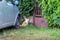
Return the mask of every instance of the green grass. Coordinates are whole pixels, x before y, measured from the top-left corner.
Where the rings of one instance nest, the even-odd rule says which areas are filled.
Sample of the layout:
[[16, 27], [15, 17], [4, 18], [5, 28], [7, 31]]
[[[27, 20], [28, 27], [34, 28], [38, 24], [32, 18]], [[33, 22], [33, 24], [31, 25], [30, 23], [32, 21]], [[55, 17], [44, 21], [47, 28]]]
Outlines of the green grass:
[[3, 32], [0, 32], [1, 33], [0, 36], [0, 40], [3, 40], [1, 39], [6, 40], [18, 40], [16, 39], [21, 40], [60, 40], [60, 34], [59, 36], [60, 32], [60, 29], [55, 28], [51, 29], [53, 28], [46, 28], [40, 27], [36, 27], [30, 24], [31, 25], [25, 26], [27, 27], [22, 27], [18, 29], [12, 29], [14, 28], [8, 29], [3, 29]]

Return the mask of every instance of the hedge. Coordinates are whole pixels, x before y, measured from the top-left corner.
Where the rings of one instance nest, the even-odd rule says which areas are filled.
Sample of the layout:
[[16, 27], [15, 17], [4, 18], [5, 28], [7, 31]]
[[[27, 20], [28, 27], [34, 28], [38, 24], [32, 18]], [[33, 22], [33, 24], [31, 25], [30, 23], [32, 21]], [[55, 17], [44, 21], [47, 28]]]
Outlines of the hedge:
[[33, 10], [34, 6], [34, 1], [32, 0], [19, 0], [19, 4], [20, 14], [25, 16], [29, 16], [31, 11]]
[[39, 4], [39, 6], [42, 5], [42, 12], [44, 16], [47, 20], [50, 27], [59, 26], [60, 26], [60, 0], [38, 0]]

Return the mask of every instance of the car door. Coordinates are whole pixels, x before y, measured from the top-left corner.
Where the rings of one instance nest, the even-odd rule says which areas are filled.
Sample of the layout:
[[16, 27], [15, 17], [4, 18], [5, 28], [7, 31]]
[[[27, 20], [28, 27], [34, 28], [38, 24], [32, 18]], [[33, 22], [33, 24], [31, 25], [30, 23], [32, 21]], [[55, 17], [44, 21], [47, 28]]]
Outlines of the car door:
[[[8, 7], [7, 8], [9, 9], [7, 11], [9, 12], [7, 13], [8, 17], [10, 17], [8, 18], [9, 20], [8, 21], [11, 22], [14, 25], [16, 21], [17, 17], [18, 16], [19, 10], [18, 10], [18, 7], [14, 5], [11, 5], [12, 6], [8, 5]], [[10, 18], [10, 19], [9, 18]]]
[[11, 25], [13, 23], [12, 20], [13, 16], [12, 18], [13, 8], [12, 10], [13, 6], [11, 6], [11, 7], [6, 4], [8, 3], [1, 3], [0, 8], [1, 13], [0, 14], [1, 18], [0, 21], [1, 19], [0, 24], [1, 24], [5, 26]]
[[18, 14], [18, 10], [16, 6], [10, 5], [9, 6], [6, 2], [4, 3], [0, 3], [0, 26], [9, 26], [14, 24], [16, 20]]

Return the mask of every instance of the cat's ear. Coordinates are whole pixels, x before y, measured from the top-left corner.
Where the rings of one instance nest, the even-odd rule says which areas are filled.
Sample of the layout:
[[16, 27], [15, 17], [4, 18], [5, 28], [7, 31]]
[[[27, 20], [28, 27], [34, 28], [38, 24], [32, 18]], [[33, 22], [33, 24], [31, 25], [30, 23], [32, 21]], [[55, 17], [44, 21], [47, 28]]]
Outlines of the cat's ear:
[[25, 20], [27, 19], [26, 16], [23, 16]]

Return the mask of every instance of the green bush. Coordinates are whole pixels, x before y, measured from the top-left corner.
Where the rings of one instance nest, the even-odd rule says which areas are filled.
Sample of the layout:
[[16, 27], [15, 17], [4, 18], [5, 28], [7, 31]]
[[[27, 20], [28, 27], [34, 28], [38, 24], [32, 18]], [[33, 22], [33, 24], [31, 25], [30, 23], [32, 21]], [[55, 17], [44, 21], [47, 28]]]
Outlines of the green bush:
[[[39, 6], [42, 6], [42, 12], [44, 16], [47, 20], [49, 26], [52, 27], [56, 26], [56, 25], [60, 26], [60, 0], [37, 0], [39, 4]], [[19, 0], [19, 4], [20, 2], [19, 7], [21, 15], [29, 16], [30, 15], [30, 11], [34, 8], [34, 0]]]
[[34, 1], [32, 0], [19, 0], [19, 4], [20, 14], [25, 16], [29, 16], [31, 11], [32, 9], [33, 11], [34, 5]]
[[47, 20], [50, 27], [53, 27], [57, 25], [60, 26], [60, 0], [38, 0], [40, 6], [41, 4], [42, 6], [42, 12], [44, 16]]

